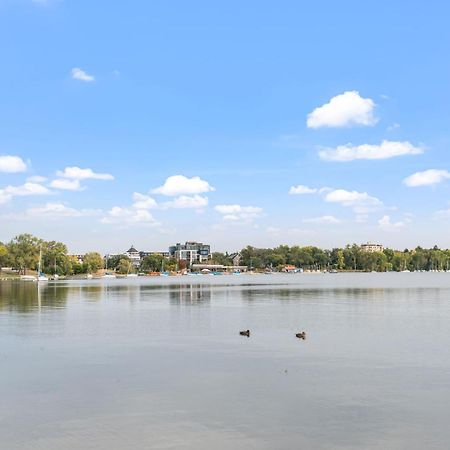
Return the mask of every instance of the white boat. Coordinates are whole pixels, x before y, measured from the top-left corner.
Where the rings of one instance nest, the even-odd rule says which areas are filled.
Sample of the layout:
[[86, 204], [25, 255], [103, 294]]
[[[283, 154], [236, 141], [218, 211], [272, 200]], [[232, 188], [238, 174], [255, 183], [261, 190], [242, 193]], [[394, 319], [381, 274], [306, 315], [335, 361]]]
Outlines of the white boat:
[[49, 280], [45, 274], [41, 271], [42, 259], [42, 244], [40, 247], [39, 259], [38, 270], [38, 275], [36, 281], [39, 282], [48, 282]]
[[22, 275], [20, 278], [21, 281], [31, 282], [35, 282], [36, 281], [36, 277], [32, 275]]
[[128, 273], [127, 278], [134, 278], [138, 277], [138, 274], [132, 273], [133, 274], [129, 274]]
[[101, 277], [105, 279], [116, 278], [115, 274], [107, 273], [106, 273]]

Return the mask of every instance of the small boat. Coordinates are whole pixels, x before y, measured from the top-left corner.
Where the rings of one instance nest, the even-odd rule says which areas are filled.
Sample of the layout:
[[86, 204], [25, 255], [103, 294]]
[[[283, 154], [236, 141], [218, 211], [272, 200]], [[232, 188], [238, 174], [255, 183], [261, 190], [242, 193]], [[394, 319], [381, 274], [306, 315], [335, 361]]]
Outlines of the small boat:
[[93, 275], [91, 274], [87, 274], [86, 277], [86, 279], [92, 279], [93, 277]]
[[108, 272], [106, 273], [102, 276], [102, 278], [107, 279], [116, 278], [115, 274], [109, 273]]
[[242, 336], [250, 337], [250, 330], [244, 330], [246, 331], [241, 331], [238, 333]]
[[36, 277], [32, 275], [22, 275], [20, 278], [21, 281], [30, 282], [34, 282], [36, 281]]
[[296, 337], [300, 339], [305, 340], [306, 338], [306, 333], [307, 332], [303, 331], [299, 333], [296, 333]]
[[49, 280], [47, 276], [41, 271], [42, 261], [42, 246], [40, 246], [39, 262], [38, 267], [38, 275], [36, 281], [39, 282], [48, 282]]

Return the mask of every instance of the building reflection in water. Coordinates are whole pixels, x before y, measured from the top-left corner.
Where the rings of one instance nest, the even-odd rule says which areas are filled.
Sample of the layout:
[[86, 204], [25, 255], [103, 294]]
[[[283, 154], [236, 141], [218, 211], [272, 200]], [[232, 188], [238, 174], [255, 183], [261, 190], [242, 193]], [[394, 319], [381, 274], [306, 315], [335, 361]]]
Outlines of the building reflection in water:
[[170, 287], [169, 293], [170, 303], [174, 305], [191, 304], [208, 304], [211, 302], [212, 294], [212, 289], [211, 285], [201, 284], [181, 284], [179, 285], [175, 285]]

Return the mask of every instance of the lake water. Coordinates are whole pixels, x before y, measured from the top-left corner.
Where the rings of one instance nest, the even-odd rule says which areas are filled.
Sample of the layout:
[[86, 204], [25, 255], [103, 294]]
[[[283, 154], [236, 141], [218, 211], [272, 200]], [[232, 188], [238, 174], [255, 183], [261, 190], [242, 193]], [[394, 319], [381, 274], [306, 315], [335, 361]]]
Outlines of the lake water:
[[[370, 274], [326, 274], [211, 276], [58, 282], [38, 287], [32, 283], [0, 283], [0, 448], [5, 450], [30, 449], [60, 450], [213, 449], [449, 449], [450, 443], [450, 273]], [[295, 332], [306, 330], [307, 340], [295, 339]], [[251, 338], [239, 336], [239, 330], [251, 329]]]

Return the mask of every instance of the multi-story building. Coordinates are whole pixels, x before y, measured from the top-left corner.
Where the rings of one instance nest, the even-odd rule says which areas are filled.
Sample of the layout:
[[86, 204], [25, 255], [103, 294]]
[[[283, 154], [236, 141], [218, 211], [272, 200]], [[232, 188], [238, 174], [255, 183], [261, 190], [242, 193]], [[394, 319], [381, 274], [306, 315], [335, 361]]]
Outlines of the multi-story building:
[[242, 257], [240, 252], [236, 252], [229, 255], [229, 259], [231, 260], [233, 265], [235, 266], [239, 266], [241, 262], [241, 259]]
[[383, 245], [374, 243], [368, 243], [370, 242], [363, 244], [360, 246], [362, 251], [371, 253], [376, 252], [383, 252], [384, 248]]
[[169, 258], [170, 257], [170, 253], [169, 252], [161, 251], [160, 252], [156, 251], [151, 252], [145, 251], [139, 251], [141, 260], [149, 256], [161, 256], [165, 258]]
[[184, 244], [178, 243], [176, 245], [169, 247], [169, 252], [170, 256], [175, 258], [178, 260], [185, 260], [189, 264], [197, 263], [201, 263], [207, 261], [211, 258], [211, 254], [210, 245], [205, 244], [196, 242], [189, 241]]
[[127, 250], [124, 254], [130, 259], [132, 263], [135, 267], [139, 267], [141, 259], [141, 256], [139, 251], [132, 245], [129, 250]]

